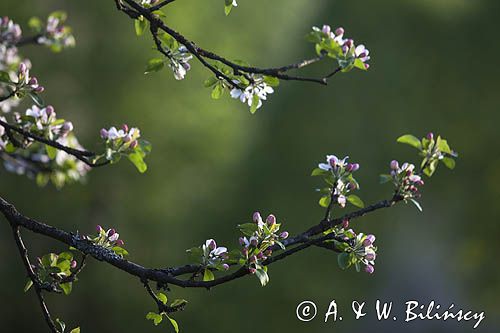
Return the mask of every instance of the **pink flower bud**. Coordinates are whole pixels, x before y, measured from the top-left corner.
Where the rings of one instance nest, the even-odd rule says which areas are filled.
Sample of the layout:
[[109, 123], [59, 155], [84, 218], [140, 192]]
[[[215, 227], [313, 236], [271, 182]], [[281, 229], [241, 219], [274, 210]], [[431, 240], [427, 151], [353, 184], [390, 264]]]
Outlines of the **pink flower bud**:
[[434, 139], [434, 134], [431, 132], [429, 132], [426, 136], [427, 139], [431, 141]]
[[108, 131], [106, 129], [102, 128], [100, 131], [100, 134], [101, 138], [106, 139], [107, 139], [108, 135]]
[[247, 257], [248, 255], [248, 247], [247, 249], [246, 247], [242, 249], [241, 252], [244, 257]]
[[252, 267], [249, 268], [249, 273], [251, 274], [255, 274], [256, 273], [256, 269]]
[[129, 128], [127, 124], [123, 124], [122, 127], [122, 128], [124, 132], [128, 132], [129, 130]]
[[264, 258], [264, 254], [261, 252], [260, 251], [257, 255], [258, 260], [259, 259], [263, 259]]
[[365, 69], [369, 69], [370, 65], [367, 63], [364, 64], [365, 68]]
[[255, 223], [258, 223], [262, 221], [262, 218], [259, 212], [255, 212], [254, 211], [253, 216], [252, 218]]
[[114, 229], [109, 229], [106, 234], [108, 237], [113, 236], [116, 232], [116, 230]]
[[238, 243], [242, 246], [245, 245], [245, 239], [242, 237], [240, 237], [238, 241], [240, 242]]
[[338, 27], [335, 31], [335, 35], [340, 36], [342, 36], [344, 33], [344, 29], [342, 27]]
[[347, 46], [349, 48], [352, 46], [354, 41], [351, 39], [347, 39], [344, 44], [344, 46]]
[[420, 180], [414, 183], [419, 186], [420, 186], [424, 185], [424, 181], [422, 180]]
[[250, 245], [254, 246], [255, 248], [258, 244], [258, 239], [255, 237], [251, 237], [250, 240]]
[[28, 82], [29, 85], [32, 86], [36, 86], [38, 85], [38, 81], [36, 77], [31, 77], [29, 81]]
[[124, 241], [120, 239], [119, 238], [116, 242], [116, 245], [121, 247], [122, 246], [124, 245]]
[[399, 169], [399, 165], [398, 161], [394, 160], [393, 159], [390, 163], [390, 168], [393, 170], [397, 170]]
[[71, 261], [70, 267], [73, 269], [77, 267], [77, 263], [74, 259], [73, 261]]
[[349, 226], [349, 221], [348, 219], [344, 219], [341, 224], [343, 229], [347, 229]]
[[102, 230], [103, 232], [103, 228], [99, 225], [96, 226], [96, 230], [99, 234]]
[[323, 33], [329, 35], [330, 35], [331, 31], [331, 27], [328, 25], [323, 25], [322, 30]]
[[191, 67], [191, 65], [187, 62], [185, 62], [181, 64], [183, 68], [187, 71], [189, 71]]
[[368, 253], [365, 257], [366, 260], [371, 261], [372, 261], [376, 259], [376, 254], [374, 253]]
[[73, 130], [73, 124], [71, 122], [67, 121], [68, 122], [64, 122], [61, 128], [61, 130], [62, 134], [66, 134]]
[[289, 234], [287, 231], [285, 231], [283, 232], [278, 236], [282, 239], [284, 239], [288, 238]]
[[359, 168], [359, 164], [357, 163], [352, 163], [354, 164], [349, 163], [346, 167], [346, 170], [349, 172], [354, 172], [358, 170]]
[[257, 257], [254, 255], [253, 255], [249, 258], [249, 262], [254, 263], [257, 261]]
[[21, 62], [19, 66], [19, 73], [23, 75], [26, 73], [27, 67], [25, 63]]
[[272, 214], [270, 214], [266, 219], [267, 224], [270, 226], [274, 225], [276, 222], [276, 217]]
[[229, 265], [225, 263], [222, 265], [222, 267], [224, 270], [228, 270], [229, 269]]
[[138, 145], [138, 141], [136, 140], [132, 141], [130, 144], [130, 148], [135, 149]]
[[216, 248], [216, 244], [215, 239], [214, 241], [213, 239], [209, 242], [208, 247], [210, 250], [214, 250]]
[[364, 269], [364, 271], [370, 274], [373, 274], [375, 269], [374, 268], [372, 265], [368, 264], [367, 264]]
[[33, 91], [35, 91], [37, 93], [41, 93], [46, 89], [42, 86], [39, 86], [33, 89]]
[[371, 245], [375, 242], [375, 238], [376, 239], [374, 235], [370, 234], [369, 236], [368, 234], [363, 242], [363, 246], [367, 247]]

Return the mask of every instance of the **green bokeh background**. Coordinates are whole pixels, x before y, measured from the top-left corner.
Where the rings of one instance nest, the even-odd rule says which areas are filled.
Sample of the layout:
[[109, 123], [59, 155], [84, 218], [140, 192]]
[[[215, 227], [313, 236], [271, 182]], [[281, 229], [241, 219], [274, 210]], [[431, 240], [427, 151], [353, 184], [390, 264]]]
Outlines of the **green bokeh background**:
[[[293, 235], [320, 221], [323, 211], [317, 204], [318, 195], [313, 191], [319, 180], [309, 177], [310, 170], [329, 153], [348, 156], [362, 165], [357, 177], [362, 186], [359, 195], [368, 203], [390, 196], [391, 187], [378, 185], [378, 174], [386, 171], [390, 159], [417, 161], [413, 149], [395, 143], [395, 138], [408, 132], [421, 136], [430, 131], [442, 134], [461, 155], [454, 173], [441, 167], [424, 188], [423, 213], [406, 204], [356, 220], [355, 229], [376, 234], [380, 252], [374, 276], [338, 269], [334, 253], [313, 248], [270, 267], [271, 284], [262, 289], [256, 278], [244, 278], [209, 291], [173, 289], [170, 297], [190, 300], [187, 310], [175, 315], [183, 332], [305, 332], [366, 332], [471, 332], [472, 322], [403, 321], [404, 302], [412, 299], [486, 312], [486, 318], [476, 332], [500, 332], [500, 319], [498, 245], [500, 208], [499, 97], [498, 41], [500, 2], [463, 0], [353, 1], [243, 0], [228, 18], [223, 15], [223, 1], [180, 0], [167, 8], [168, 23], [203, 46], [231, 58], [243, 59], [260, 66], [282, 65], [312, 55], [314, 49], [302, 38], [312, 25], [342, 25], [355, 40], [365, 42], [373, 55], [369, 72], [354, 71], [334, 77], [327, 88], [313, 84], [284, 82], [259, 112], [252, 116], [244, 105], [229, 98], [213, 101], [201, 83], [210, 73], [194, 61], [186, 80], [177, 83], [168, 71], [146, 76], [142, 74], [146, 61], [154, 55], [149, 37], [136, 38], [131, 20], [116, 10], [113, 1], [1, 1], [0, 12], [24, 24], [32, 15], [43, 16], [56, 9], [67, 10], [77, 39], [77, 48], [55, 55], [43, 48], [27, 47], [21, 51], [32, 60], [35, 72], [47, 89], [44, 95], [61, 117], [74, 121], [81, 142], [90, 149], [98, 148], [98, 129], [123, 122], [140, 127], [144, 136], [154, 144], [147, 174], [141, 175], [127, 162], [91, 171], [87, 185], [73, 185], [60, 190], [36, 187], [33, 181], [1, 171], [1, 194], [23, 213], [65, 229], [92, 232], [96, 224], [115, 227], [124, 238], [132, 260], [153, 268], [186, 263], [185, 250], [213, 237], [229, 247], [237, 246], [236, 224], [248, 221], [253, 211], [273, 212]], [[73, 327], [80, 324], [83, 332], [170, 332], [168, 324], [153, 327], [143, 316], [155, 307], [137, 279], [96, 261], [90, 262], [70, 297], [48, 295], [52, 312]], [[26, 278], [6, 222], [0, 224], [0, 288], [2, 332], [46, 332], [34, 294], [21, 292]], [[65, 249], [59, 244], [25, 232], [32, 256]], [[299, 322], [294, 315], [297, 304], [306, 299], [315, 301], [320, 311], [316, 319], [308, 323]], [[379, 322], [374, 318], [374, 300], [393, 301], [398, 321]], [[344, 321], [323, 323], [324, 312], [332, 298], [338, 301]], [[368, 317], [354, 322], [349, 304], [354, 299], [367, 301]], [[323, 63], [305, 71], [318, 75], [332, 69]]]

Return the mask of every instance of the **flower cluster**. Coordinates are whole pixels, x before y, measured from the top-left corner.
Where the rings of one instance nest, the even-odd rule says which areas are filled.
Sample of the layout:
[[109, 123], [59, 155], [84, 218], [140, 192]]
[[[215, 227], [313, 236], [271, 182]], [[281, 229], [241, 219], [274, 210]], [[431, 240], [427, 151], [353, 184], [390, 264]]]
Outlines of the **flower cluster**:
[[21, 62], [18, 69], [17, 75], [16, 90], [18, 93], [24, 91], [31, 92], [40, 93], [44, 91], [44, 87], [39, 84], [37, 78], [33, 76], [30, 76], [28, 66], [23, 62]]
[[355, 45], [354, 39], [344, 38], [344, 30], [341, 26], [333, 31], [329, 25], [324, 25], [321, 29], [317, 27], [312, 27], [312, 32], [308, 35], [308, 39], [316, 44], [316, 50], [319, 55], [325, 54], [337, 60], [339, 65], [344, 72], [349, 71], [355, 67], [364, 70], [368, 69], [369, 67], [368, 61], [370, 60], [369, 51], [363, 44]]
[[22, 35], [22, 31], [19, 25], [15, 23], [7, 17], [2, 17], [0, 20], [0, 43], [14, 45], [20, 40]]
[[[275, 92], [271, 85], [267, 83], [264, 76], [251, 75], [251, 80], [247, 86], [243, 89], [233, 88], [230, 93], [231, 97], [235, 99], [239, 99], [242, 103], [246, 103], [250, 108], [252, 113], [253, 113], [262, 106], [262, 101], [267, 99], [267, 95]], [[241, 84], [240, 80], [235, 80], [234, 83]]]
[[317, 190], [324, 193], [319, 202], [321, 206], [326, 207], [330, 206], [332, 198], [341, 208], [345, 207], [347, 202], [359, 207], [363, 207], [364, 205], [361, 199], [357, 196], [349, 193], [353, 190], [359, 189], [359, 185], [353, 176], [353, 173], [359, 169], [359, 163], [347, 163], [348, 156], [341, 159], [334, 155], [326, 155], [326, 163], [319, 163], [317, 168], [313, 170], [312, 175], [315, 176], [322, 176], [329, 187]]
[[290, 235], [285, 231], [279, 232], [281, 224], [277, 223], [276, 218], [273, 214], [268, 215], [265, 222], [263, 220], [259, 212], [255, 212], [252, 217], [253, 223], [239, 225], [239, 229], [246, 236], [238, 238], [241, 246], [241, 258], [240, 263], [244, 264], [248, 267], [250, 274], [256, 274], [263, 286], [267, 284], [269, 280], [267, 273], [267, 267], [263, 264], [266, 259], [273, 254], [270, 247], [277, 243], [283, 250], [285, 247], [281, 242]]
[[96, 245], [101, 246], [107, 249], [111, 250], [117, 254], [117, 255], [122, 256], [128, 255], [128, 252], [123, 248], [124, 242], [123, 240], [119, 238], [119, 234], [113, 228], [106, 230], [99, 225], [96, 226], [97, 236], [87, 236], [86, 238], [90, 241]]
[[182, 44], [178, 49], [170, 54], [169, 60], [169, 66], [172, 70], [174, 74], [175, 79], [180, 80], [184, 79], [187, 73], [191, 67], [189, 63], [193, 56], [189, 52], [187, 48]]
[[71, 32], [71, 28], [65, 25], [64, 24], [67, 18], [66, 13], [59, 11], [50, 14], [45, 23], [43, 21], [36, 17], [31, 18], [29, 22], [30, 28], [39, 36], [37, 39], [37, 43], [48, 46], [53, 52], [59, 52], [64, 49], [75, 46], [75, 39]]
[[338, 256], [338, 264], [342, 270], [354, 265], [359, 273], [362, 267], [364, 271], [370, 274], [374, 273], [374, 267], [377, 249], [374, 245], [375, 240], [375, 236], [371, 234], [366, 235], [362, 233], [356, 234], [352, 229], [348, 229], [349, 225], [349, 221], [345, 219], [342, 223], [326, 231], [325, 234], [334, 233], [337, 239], [330, 241], [334, 243], [336, 249], [340, 252]]
[[[77, 279], [66, 280], [74, 273], [71, 271], [77, 268], [78, 264], [71, 252], [63, 252], [59, 254], [51, 253], [45, 255], [41, 258], [37, 258], [37, 264], [31, 266], [38, 277], [41, 283], [48, 287], [57, 288], [63, 291], [67, 296], [72, 292], [73, 283]], [[24, 289], [26, 291], [33, 285], [33, 281], [30, 279], [27, 283]]]
[[421, 176], [415, 173], [415, 167], [413, 164], [405, 162], [400, 166], [397, 160], [393, 160], [390, 164], [390, 168], [391, 170], [390, 175], [394, 184], [396, 188], [396, 195], [400, 197], [405, 199], [416, 198], [420, 197], [419, 188], [420, 186], [424, 185], [424, 181], [422, 180]]
[[73, 131], [73, 125], [70, 121], [66, 121], [63, 119], [58, 119], [54, 109], [51, 105], [41, 108], [35, 105], [34, 105], [25, 112], [25, 116], [21, 116], [16, 113], [14, 114], [17, 124], [26, 131], [43, 137], [47, 139], [56, 141], [67, 136]]
[[140, 139], [140, 130], [134, 127], [130, 128], [124, 123], [121, 128], [112, 127], [108, 129], [102, 128], [99, 135], [105, 140], [105, 154], [96, 156], [95, 160], [104, 159], [110, 161], [111, 163], [115, 163], [119, 161], [123, 155], [128, 157], [128, 158], [136, 167], [141, 173], [147, 171], [147, 166], [143, 159], [151, 150], [151, 146], [149, 142]]

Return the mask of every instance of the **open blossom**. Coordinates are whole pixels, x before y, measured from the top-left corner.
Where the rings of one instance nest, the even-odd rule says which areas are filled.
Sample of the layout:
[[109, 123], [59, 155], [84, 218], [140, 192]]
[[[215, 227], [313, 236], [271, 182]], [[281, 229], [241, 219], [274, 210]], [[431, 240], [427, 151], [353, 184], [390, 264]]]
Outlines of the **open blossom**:
[[170, 59], [169, 66], [172, 70], [174, 74], [174, 76], [177, 80], [181, 80], [185, 78], [187, 71], [189, 71], [191, 67], [189, 63], [193, 56], [189, 52], [187, 48], [182, 44], [177, 50], [170, 55]]
[[344, 168], [347, 164], [346, 160], [350, 157], [347, 156], [340, 160], [337, 156], [333, 155], [327, 155], [326, 159], [327, 163], [322, 163], [318, 164], [318, 167], [326, 171], [335, 170], [339, 168]]
[[217, 247], [216, 243], [214, 239], [207, 239], [205, 243], [204, 248], [209, 250], [208, 254], [209, 254], [210, 259], [223, 258], [227, 253], [227, 248], [225, 247]]
[[63, 48], [74, 47], [75, 45], [75, 39], [68, 27], [64, 26], [64, 18], [52, 15], [47, 18], [47, 22], [41, 35], [37, 40], [37, 43], [53, 47], [54, 51], [58, 51]]
[[[255, 97], [257, 99], [257, 103], [256, 108], [260, 108], [262, 105], [262, 101], [267, 99], [267, 95], [274, 93], [274, 89], [269, 85], [265, 82], [263, 78], [258, 76], [252, 76], [253, 81], [245, 88], [243, 90], [238, 88], [233, 88], [230, 93], [231, 97], [235, 99], [240, 99], [241, 102], [246, 103], [251, 107], [253, 105]], [[238, 81], [233, 81], [237, 84], [241, 83]]]
[[4, 43], [13, 44], [17, 43], [20, 39], [22, 35], [22, 31], [19, 25], [15, 23], [7, 17], [4, 17], [0, 19], [0, 43]]
[[104, 128], [100, 130], [100, 136], [107, 141], [115, 144], [121, 144], [122, 142], [129, 145], [129, 147], [137, 146], [137, 140], [140, 136], [140, 130], [134, 127], [130, 128], [125, 123], [119, 130], [114, 126], [108, 129], [104, 129]]

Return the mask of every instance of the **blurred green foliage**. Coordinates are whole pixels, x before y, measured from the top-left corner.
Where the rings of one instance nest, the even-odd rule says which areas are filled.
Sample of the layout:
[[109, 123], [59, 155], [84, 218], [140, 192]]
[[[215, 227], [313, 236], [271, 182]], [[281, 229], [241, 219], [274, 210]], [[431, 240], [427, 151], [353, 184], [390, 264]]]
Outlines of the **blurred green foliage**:
[[[205, 47], [232, 58], [244, 59], [255, 65], [281, 65], [315, 54], [303, 37], [314, 24], [342, 25], [356, 41], [365, 43], [372, 55], [370, 71], [337, 75], [328, 86], [283, 82], [258, 114], [252, 116], [241, 102], [225, 99], [214, 101], [201, 82], [210, 74], [196, 63], [184, 81], [177, 82], [168, 71], [144, 76], [144, 64], [155, 54], [148, 36], [135, 37], [133, 21], [115, 9], [113, 1], [4, 1], [0, 2], [0, 12], [23, 24], [33, 15], [42, 17], [55, 9], [66, 9], [77, 40], [77, 48], [56, 55], [43, 48], [29, 47], [23, 52], [33, 60], [34, 72], [46, 86], [44, 96], [62, 117], [72, 120], [83, 145], [92, 150], [97, 145], [100, 128], [123, 122], [140, 127], [155, 148], [148, 160], [148, 172], [141, 176], [127, 163], [92, 171], [87, 185], [72, 185], [59, 192], [52, 188], [37, 188], [33, 181], [1, 171], [3, 196], [26, 214], [71, 231], [92, 232], [96, 224], [118, 229], [133, 260], [148, 266], [161, 267], [186, 263], [185, 250], [213, 237], [228, 247], [237, 246], [237, 224], [250, 221], [252, 211], [273, 212], [292, 234], [303, 230], [323, 217], [309, 172], [328, 153], [347, 155], [362, 165], [357, 175], [362, 188], [358, 193], [367, 204], [390, 195], [388, 187], [378, 185], [378, 174], [387, 171], [390, 159], [416, 159], [413, 151], [394, 142], [400, 134], [411, 133], [421, 136], [430, 131], [445, 136], [461, 156], [453, 173], [443, 168], [423, 188], [423, 214], [410, 205], [375, 213], [352, 224], [358, 231], [376, 233], [379, 252], [374, 276], [337, 269], [336, 256], [319, 248], [303, 252], [270, 268], [271, 283], [263, 289], [255, 278], [242, 279], [210, 291], [173, 289], [171, 297], [189, 299], [187, 310], [174, 316], [183, 332], [223, 332], [288, 331], [343, 332], [370, 329], [399, 332], [401, 327], [418, 332], [469, 332], [472, 326], [466, 323], [428, 321], [408, 324], [376, 321], [373, 313], [356, 322], [347, 313], [343, 322], [325, 324], [321, 315], [309, 324], [295, 319], [295, 308], [303, 299], [312, 299], [325, 311], [332, 298], [349, 313], [351, 300], [393, 300], [401, 311], [406, 300], [418, 299], [486, 311], [486, 320], [477, 331], [499, 331], [500, 268], [496, 263], [500, 210], [500, 176], [498, 91], [500, 87], [497, 61], [500, 2], [452, 0], [440, 1], [289, 1], [242, 0], [227, 18], [219, 1], [179, 0], [167, 7], [167, 23]], [[166, 332], [169, 325], [154, 327], [143, 318], [154, 305], [139, 281], [109, 266], [91, 260], [70, 297], [48, 295], [52, 312], [72, 327], [80, 325], [83, 332]], [[22, 292], [26, 279], [6, 222], [0, 224], [0, 251], [5, 261], [0, 265], [2, 310], [2, 332], [46, 332], [34, 295]], [[32, 255], [65, 250], [59, 244], [25, 233]], [[320, 64], [307, 71], [325, 73]]]

